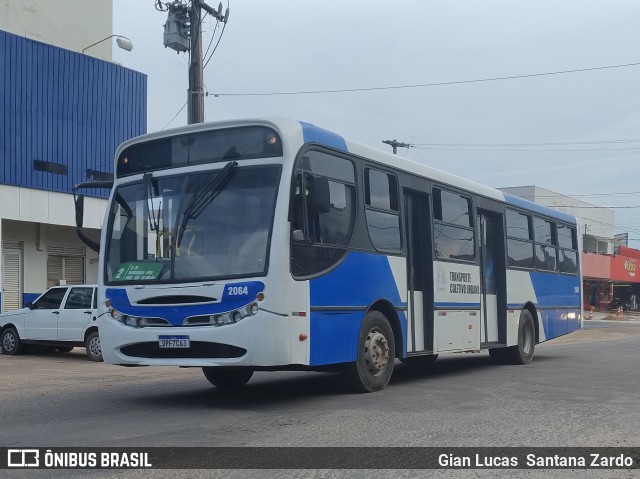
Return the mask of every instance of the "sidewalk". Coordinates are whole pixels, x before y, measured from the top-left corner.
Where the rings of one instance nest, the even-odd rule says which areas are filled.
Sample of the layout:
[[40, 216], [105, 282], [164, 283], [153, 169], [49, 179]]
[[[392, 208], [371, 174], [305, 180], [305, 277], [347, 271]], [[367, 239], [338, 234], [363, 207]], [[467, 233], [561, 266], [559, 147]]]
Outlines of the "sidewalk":
[[592, 313], [585, 310], [584, 313], [584, 317], [585, 321], [589, 321], [591, 315], [591, 320], [600, 320], [623, 321], [640, 321], [640, 312], [636, 311], [626, 311], [622, 313], [619, 317], [615, 311], [596, 311]]

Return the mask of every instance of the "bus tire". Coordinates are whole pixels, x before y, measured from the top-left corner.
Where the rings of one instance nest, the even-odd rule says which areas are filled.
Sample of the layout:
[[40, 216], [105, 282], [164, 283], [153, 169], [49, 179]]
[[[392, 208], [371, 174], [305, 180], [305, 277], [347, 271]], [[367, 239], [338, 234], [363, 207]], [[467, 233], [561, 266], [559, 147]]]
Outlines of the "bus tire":
[[17, 332], [15, 328], [11, 327], [5, 329], [0, 336], [0, 345], [3, 354], [10, 355], [16, 355], [22, 352], [23, 345]]
[[358, 392], [373, 392], [381, 390], [387, 386], [393, 372], [395, 357], [395, 344], [393, 331], [389, 322], [383, 314], [377, 311], [370, 311], [365, 316], [361, 326], [359, 336], [357, 357], [355, 362], [348, 365], [345, 378], [349, 381], [349, 386], [354, 388]]
[[491, 349], [489, 352], [492, 359], [501, 363], [522, 365], [530, 363], [532, 361], [535, 349], [535, 329], [531, 313], [526, 309], [521, 312], [518, 327], [518, 344], [512, 347]]
[[202, 370], [205, 376], [210, 383], [220, 389], [224, 389], [228, 390], [237, 389], [245, 385], [250, 380], [254, 373], [252, 369], [245, 368], [225, 369], [217, 367], [202, 367]]
[[424, 366], [428, 366], [434, 364], [438, 357], [438, 354], [429, 354], [431, 355], [411, 356], [405, 358], [401, 358], [400, 361], [405, 364], [411, 365]]

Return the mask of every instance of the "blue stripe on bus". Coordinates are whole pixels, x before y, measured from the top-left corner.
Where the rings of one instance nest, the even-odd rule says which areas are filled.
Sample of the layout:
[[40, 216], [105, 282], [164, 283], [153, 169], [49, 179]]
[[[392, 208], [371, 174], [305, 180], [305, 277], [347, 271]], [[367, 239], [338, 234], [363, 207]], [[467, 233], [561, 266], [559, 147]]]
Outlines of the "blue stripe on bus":
[[340, 150], [346, 152], [348, 151], [345, 140], [342, 136], [328, 130], [323, 129], [309, 123], [304, 122], [300, 122], [303, 132], [303, 138], [305, 143], [317, 143]]
[[[541, 313], [546, 340], [552, 339], [571, 332], [580, 329], [580, 310], [570, 308], [566, 309], [542, 310]], [[575, 315], [573, 319], [569, 318], [570, 312]]]
[[[329, 306], [337, 308], [331, 311], [312, 311], [310, 318], [310, 366], [354, 361], [356, 357], [359, 332], [364, 315], [364, 311], [337, 310], [338, 306], [352, 307], [372, 304], [376, 300], [385, 299], [397, 308], [403, 306], [387, 257], [382, 255], [356, 252], [350, 252], [342, 263], [335, 269], [323, 276], [310, 280], [310, 307]], [[398, 311], [402, 331], [403, 355], [406, 348], [406, 316], [403, 311]], [[367, 282], [367, 288], [362, 287], [363, 280]]]
[[[581, 286], [579, 277], [555, 273], [535, 272], [529, 272], [530, 278], [538, 301], [535, 305], [541, 317], [546, 339], [551, 339], [571, 332], [580, 328], [581, 300]], [[508, 303], [508, 309], [522, 309], [523, 304]], [[569, 318], [570, 314], [575, 315], [573, 319]]]
[[530, 275], [531, 281], [538, 300], [538, 305], [542, 307], [553, 307], [561, 305], [570, 308], [580, 308], [582, 299], [580, 293], [580, 277], [565, 275], [555, 273], [531, 272]]
[[434, 305], [435, 308], [472, 308], [480, 309], [481, 303], [472, 303], [450, 302], [435, 302]]
[[547, 207], [516, 196], [511, 195], [507, 193], [503, 193], [507, 205], [511, 205], [525, 209], [553, 218], [575, 225], [576, 221], [575, 217], [567, 213]]

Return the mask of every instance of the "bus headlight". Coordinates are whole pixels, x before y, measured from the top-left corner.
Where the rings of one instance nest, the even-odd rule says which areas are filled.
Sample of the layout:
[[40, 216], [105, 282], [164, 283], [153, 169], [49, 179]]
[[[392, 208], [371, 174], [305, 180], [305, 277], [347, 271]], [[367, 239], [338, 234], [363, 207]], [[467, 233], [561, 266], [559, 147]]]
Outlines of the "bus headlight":
[[140, 318], [125, 315], [124, 318], [124, 324], [125, 324], [132, 327], [137, 327], [141, 326], [139, 324]]

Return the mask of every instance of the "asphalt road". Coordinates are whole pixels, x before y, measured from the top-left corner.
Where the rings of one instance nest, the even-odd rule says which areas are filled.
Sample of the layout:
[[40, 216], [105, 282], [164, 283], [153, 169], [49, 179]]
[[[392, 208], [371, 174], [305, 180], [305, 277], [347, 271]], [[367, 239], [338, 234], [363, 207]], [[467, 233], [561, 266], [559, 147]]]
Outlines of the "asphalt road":
[[[536, 347], [534, 362], [525, 366], [501, 366], [491, 363], [487, 353], [442, 355], [429, 369], [398, 364], [388, 389], [374, 394], [347, 394], [334, 373], [258, 373], [241, 392], [230, 394], [213, 389], [198, 369], [160, 368], [126, 368], [89, 362], [81, 348], [65, 355], [37, 351], [17, 357], [0, 356], [0, 445], [8, 447], [99, 446], [467, 446], [640, 446], [640, 322], [624, 321], [609, 322], [587, 321], [583, 330]], [[8, 477], [201, 477], [342, 477], [345, 471], [221, 471], [215, 472], [165, 471], [13, 471]], [[635, 471], [495, 471], [494, 477], [638, 477]], [[427, 471], [430, 477], [484, 477], [485, 471]], [[382, 477], [413, 477], [424, 475], [420, 471], [376, 472]], [[348, 471], [351, 477], [371, 477], [366, 471]]]

